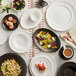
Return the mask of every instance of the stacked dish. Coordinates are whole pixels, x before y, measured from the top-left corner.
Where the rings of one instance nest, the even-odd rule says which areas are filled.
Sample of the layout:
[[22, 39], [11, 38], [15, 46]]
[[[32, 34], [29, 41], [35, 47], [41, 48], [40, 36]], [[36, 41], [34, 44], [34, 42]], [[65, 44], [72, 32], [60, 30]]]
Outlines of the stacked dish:
[[[54, 75], [56, 71], [57, 65], [54, 59], [50, 56], [47, 55], [49, 54], [41, 54], [37, 55], [34, 57], [32, 59], [29, 66], [30, 72], [32, 75], [33, 76], [54, 76]], [[39, 65], [45, 65], [41, 67]], [[38, 65], [38, 66], [37, 67], [37, 65]], [[39, 68], [38, 69], [38, 67], [39, 67]], [[45, 68], [45, 69], [44, 70], [44, 68]]]

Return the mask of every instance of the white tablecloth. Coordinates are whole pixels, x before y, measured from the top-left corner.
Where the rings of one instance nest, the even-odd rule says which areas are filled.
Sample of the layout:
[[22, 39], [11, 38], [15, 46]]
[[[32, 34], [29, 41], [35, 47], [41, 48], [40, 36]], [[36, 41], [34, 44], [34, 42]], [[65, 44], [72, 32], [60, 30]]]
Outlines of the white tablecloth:
[[[6, 31], [8, 36], [8, 37], [7, 41], [4, 45], [0, 46], [0, 56], [6, 53], [12, 53], [13, 52], [10, 48], [8, 43], [9, 37], [11, 33], [12, 32], [4, 29], [3, 28], [1, 24], [1, 22], [4, 16], [8, 14], [6, 12], [1, 14], [0, 15], [0, 29], [2, 29]], [[27, 64], [28, 67], [29, 62], [32, 58], [34, 56], [39, 53], [43, 53], [43, 51], [38, 49], [33, 43], [32, 46], [27, 53], [22, 54], [18, 54], [23, 57], [23, 58]], [[9, 12], [13, 14], [14, 14], [20, 19], [23, 13], [27, 11], [29, 11], [27, 10], [35, 7], [36, 7], [36, 2], [39, 0], [25, 0], [27, 4], [27, 5], [24, 11], [22, 12], [15, 12], [13, 9]], [[60, 66], [61, 65], [65, 62], [71, 61], [76, 62], [76, 51], [74, 51], [75, 53], [74, 52], [74, 57], [72, 59], [68, 60], [67, 61], [60, 58], [59, 55], [59, 51], [58, 51], [54, 53], [47, 53], [52, 56], [53, 56], [54, 60], [55, 59], [57, 63], [57, 70]], [[45, 12], [47, 8], [46, 6], [44, 9], [40, 9], [43, 15], [42, 20], [39, 24], [38, 26], [33, 29], [25, 30], [27, 31], [32, 35], [35, 30], [41, 27], [45, 27], [49, 28], [48, 24], [46, 23], [45, 16]], [[70, 2], [74, 7], [76, 10], [76, 0], [64, 0]], [[24, 30], [20, 25], [19, 26], [16, 30]], [[52, 30], [55, 32], [57, 33], [55, 34], [59, 34], [58, 35], [63, 33], [65, 32], [60, 32], [54, 31], [54, 30], [50, 28]], [[52, 0], [45, 0], [49, 2], [50, 5], [51, 3], [55, 1]], [[61, 40], [61, 46], [66, 44]], [[26, 76], [30, 76], [29, 72], [28, 71]], [[56, 73], [55, 76], [57, 76]], [[12, 0], [7, 0], [10, 1]], [[54, 0], [57, 1], [59, 0]]]

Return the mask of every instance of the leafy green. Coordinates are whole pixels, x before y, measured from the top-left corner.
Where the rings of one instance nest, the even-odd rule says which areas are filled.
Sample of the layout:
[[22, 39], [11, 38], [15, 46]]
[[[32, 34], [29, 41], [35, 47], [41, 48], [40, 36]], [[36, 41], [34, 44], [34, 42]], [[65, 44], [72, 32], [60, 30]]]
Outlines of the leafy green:
[[6, 5], [4, 9], [2, 9], [2, 13], [6, 11], [8, 14], [9, 12], [11, 9], [11, 8], [7, 6]]
[[3, 0], [0, 0], [0, 6], [2, 1]]
[[6, 65], [5, 68], [5, 72], [8, 72], [8, 65]]

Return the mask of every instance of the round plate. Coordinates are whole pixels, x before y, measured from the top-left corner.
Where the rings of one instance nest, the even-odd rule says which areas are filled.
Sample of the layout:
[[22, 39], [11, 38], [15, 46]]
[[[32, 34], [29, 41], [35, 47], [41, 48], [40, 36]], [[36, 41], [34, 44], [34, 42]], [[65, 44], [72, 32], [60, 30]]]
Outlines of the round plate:
[[[56, 63], [52, 57], [51, 56], [47, 56], [47, 54], [41, 54], [37, 55], [31, 60], [30, 65], [30, 71], [33, 76], [47, 76], [52, 75], [53, 76], [55, 72], [57, 67]], [[44, 62], [45, 66], [46, 64], [47, 70], [46, 68], [45, 72], [41, 72], [37, 69], [35, 65], [40, 62]], [[54, 70], [54, 71], [53, 72], [53, 70]]]
[[4, 31], [0, 29], [0, 45], [4, 44], [6, 42], [7, 38], [7, 33]]
[[28, 10], [28, 11], [24, 13], [22, 17], [20, 22], [22, 27], [26, 29], [28, 29], [36, 27], [39, 23], [41, 19], [40, 20], [36, 22], [32, 21], [30, 17], [32, 12], [35, 10], [40, 11], [39, 9], [35, 8], [31, 9]]
[[[2, 21], [3, 25], [3, 27], [7, 29], [8, 30], [12, 31], [16, 29], [18, 27], [19, 23], [18, 18], [13, 14], [9, 14], [5, 16]], [[9, 29], [9, 27], [3, 22], [7, 19], [9, 18], [7, 17], [11, 17], [10, 16], [17, 20], [16, 24], [14, 24], [14, 28], [13, 29]]]
[[71, 28], [75, 25], [75, 12], [76, 14], [75, 10], [72, 5], [64, 1], [57, 1], [52, 4], [50, 6], [47, 11], [46, 15], [46, 19], [49, 25], [49, 26], [58, 31], [65, 31]]
[[1, 69], [1, 65], [5, 60], [10, 59], [14, 59], [18, 62], [21, 67], [22, 70], [19, 76], [26, 76], [27, 71], [27, 67], [25, 62], [22, 57], [14, 53], [6, 53], [8, 54], [4, 54], [4, 55], [0, 57], [0, 67]]
[[75, 74], [76, 72], [76, 63], [72, 62], [67, 62], [65, 63], [60, 67], [58, 72], [58, 76], [76, 76]]
[[30, 35], [28, 35], [30, 34], [25, 31], [16, 31], [12, 33], [9, 39], [9, 44], [12, 50], [18, 53], [22, 53], [27, 52], [32, 45], [32, 39]]
[[[44, 28], [39, 28], [41, 29], [38, 29], [34, 32], [33, 37], [33, 39], [36, 45], [42, 50], [48, 52], [55, 52], [59, 49], [61, 44], [59, 39], [57, 35], [55, 33], [48, 29]], [[52, 48], [48, 49], [45, 49], [41, 46], [36, 38], [36, 35], [41, 31], [49, 32], [53, 37], [56, 37], [57, 47], [56, 49], [50, 49]]]

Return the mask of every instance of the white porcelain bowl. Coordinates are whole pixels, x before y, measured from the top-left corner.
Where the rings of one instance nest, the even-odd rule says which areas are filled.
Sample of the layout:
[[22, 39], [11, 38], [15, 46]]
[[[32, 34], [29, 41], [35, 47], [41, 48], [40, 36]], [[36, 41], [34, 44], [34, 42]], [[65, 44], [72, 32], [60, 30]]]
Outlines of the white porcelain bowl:
[[18, 53], [23, 53], [27, 52], [32, 45], [32, 37], [29, 35], [30, 34], [25, 31], [16, 31], [12, 33], [9, 39], [9, 45], [12, 50]]

